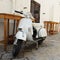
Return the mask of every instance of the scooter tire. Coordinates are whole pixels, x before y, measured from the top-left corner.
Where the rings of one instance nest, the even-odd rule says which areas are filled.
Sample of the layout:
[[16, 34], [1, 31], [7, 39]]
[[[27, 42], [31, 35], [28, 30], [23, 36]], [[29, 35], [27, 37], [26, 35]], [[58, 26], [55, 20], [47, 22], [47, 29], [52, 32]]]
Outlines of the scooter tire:
[[13, 48], [12, 54], [14, 58], [15, 57], [18, 55], [18, 54], [20, 50], [19, 46], [18, 45], [14, 45]]
[[38, 44], [41, 45], [46, 38], [47, 37], [42, 37], [44, 38], [40, 38], [42, 39], [38, 41]]
[[37, 42], [39, 43], [37, 44], [41, 45], [42, 44], [44, 40], [41, 40]]
[[17, 45], [13, 45], [13, 48], [12, 53], [13, 57], [16, 57], [21, 50], [22, 49], [22, 45], [23, 41], [22, 40], [18, 40], [17, 43]]

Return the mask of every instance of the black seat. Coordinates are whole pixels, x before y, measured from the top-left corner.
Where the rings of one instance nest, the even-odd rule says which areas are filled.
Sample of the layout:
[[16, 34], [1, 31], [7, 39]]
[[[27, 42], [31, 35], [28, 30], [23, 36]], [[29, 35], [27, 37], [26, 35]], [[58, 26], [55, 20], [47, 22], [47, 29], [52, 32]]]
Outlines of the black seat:
[[33, 25], [33, 36], [32, 34], [33, 39], [35, 39], [37, 34], [37, 31], [35, 27]]

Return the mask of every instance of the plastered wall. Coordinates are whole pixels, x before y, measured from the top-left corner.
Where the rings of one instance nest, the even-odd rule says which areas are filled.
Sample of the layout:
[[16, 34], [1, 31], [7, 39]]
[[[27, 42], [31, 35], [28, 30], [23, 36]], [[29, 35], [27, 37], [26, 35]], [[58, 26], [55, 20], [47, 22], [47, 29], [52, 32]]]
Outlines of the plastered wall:
[[[40, 11], [40, 22], [42, 25], [44, 21], [54, 21], [59, 22], [60, 18], [60, 0], [34, 0], [37, 1], [39, 3], [40, 3], [41, 6]], [[0, 0], [0, 14], [1, 12], [6, 13], [14, 13], [14, 10], [18, 10], [19, 11], [23, 10], [24, 7], [27, 7], [27, 10], [30, 11], [30, 0]]]

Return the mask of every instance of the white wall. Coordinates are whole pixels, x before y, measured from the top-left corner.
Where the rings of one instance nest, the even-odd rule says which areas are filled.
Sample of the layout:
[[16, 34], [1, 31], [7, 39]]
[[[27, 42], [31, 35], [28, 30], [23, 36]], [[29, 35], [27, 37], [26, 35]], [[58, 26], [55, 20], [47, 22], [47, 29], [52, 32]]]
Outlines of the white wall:
[[[12, 5], [11, 0], [0, 0], [0, 13], [11, 13], [12, 9]], [[3, 22], [3, 19], [0, 19], [0, 22]]]
[[15, 9], [20, 11], [21, 10], [25, 7], [27, 7], [28, 11], [30, 11], [30, 0], [21, 0], [23, 1], [19, 0], [0, 0], [0, 13], [12, 13], [12, 9], [13, 11]]
[[[43, 21], [48, 20], [49, 20], [49, 9], [48, 2], [45, 0], [35, 0], [41, 4], [40, 17], [40, 23], [43, 24]], [[23, 10], [23, 7], [29, 7], [27, 8], [30, 12], [30, 0], [25, 0], [19, 1], [21, 0], [16, 0], [16, 8], [15, 6], [16, 10], [20, 10], [18, 11]], [[46, 14], [43, 14], [44, 13]]]
[[27, 7], [27, 10], [30, 11], [30, 0], [16, 0], [16, 8], [15, 6], [16, 10], [20, 11], [23, 10], [24, 7]]
[[[60, 0], [34, 0], [37, 1], [39, 3], [40, 3], [41, 6], [40, 11], [40, 22], [42, 25], [44, 21], [50, 21], [48, 20], [53, 21], [58, 21], [59, 23], [60, 15]], [[30, 11], [30, 0], [0, 0], [0, 12], [11, 13], [15, 12], [14, 11], [14, 10], [18, 10], [19, 11], [23, 10], [24, 7], [27, 7], [28, 11]], [[44, 13], [46, 14], [43, 14]]]
[[[43, 24], [44, 21], [48, 21], [49, 19], [49, 10], [48, 1], [46, 0], [35, 0], [40, 3], [41, 6], [40, 11], [40, 24]], [[45, 14], [44, 15], [44, 13], [45, 13]]]
[[54, 4], [54, 12], [53, 21], [59, 22], [60, 18], [60, 6], [58, 2], [55, 6]]
[[[14, 13], [14, 10], [18, 10], [19, 11], [23, 10], [24, 7], [27, 7], [27, 10], [30, 11], [30, 0], [21, 0], [23, 1], [19, 0], [0, 0], [0, 13]], [[2, 22], [4, 21], [0, 19], [0, 22]]]
[[[40, 20], [43, 25], [44, 20], [45, 21], [54, 21], [59, 22], [60, 16], [60, 0], [35, 0], [41, 4], [41, 9], [40, 14], [41, 12], [40, 16], [41, 14], [40, 18], [41, 16]], [[46, 14], [43, 14], [44, 13]]]
[[0, 0], [0, 13], [11, 13], [11, 0]]

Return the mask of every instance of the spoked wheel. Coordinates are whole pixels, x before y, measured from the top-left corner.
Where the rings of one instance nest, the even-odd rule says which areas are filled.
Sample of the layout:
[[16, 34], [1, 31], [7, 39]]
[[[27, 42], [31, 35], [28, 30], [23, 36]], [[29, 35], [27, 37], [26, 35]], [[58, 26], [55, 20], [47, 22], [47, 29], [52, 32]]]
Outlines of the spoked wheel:
[[12, 53], [13, 57], [16, 57], [21, 50], [22, 49], [22, 45], [23, 41], [22, 40], [18, 40], [16, 45], [13, 45], [13, 48]]
[[47, 37], [43, 37], [39, 38], [42, 39], [38, 41], [38, 44], [41, 45], [46, 38]]

